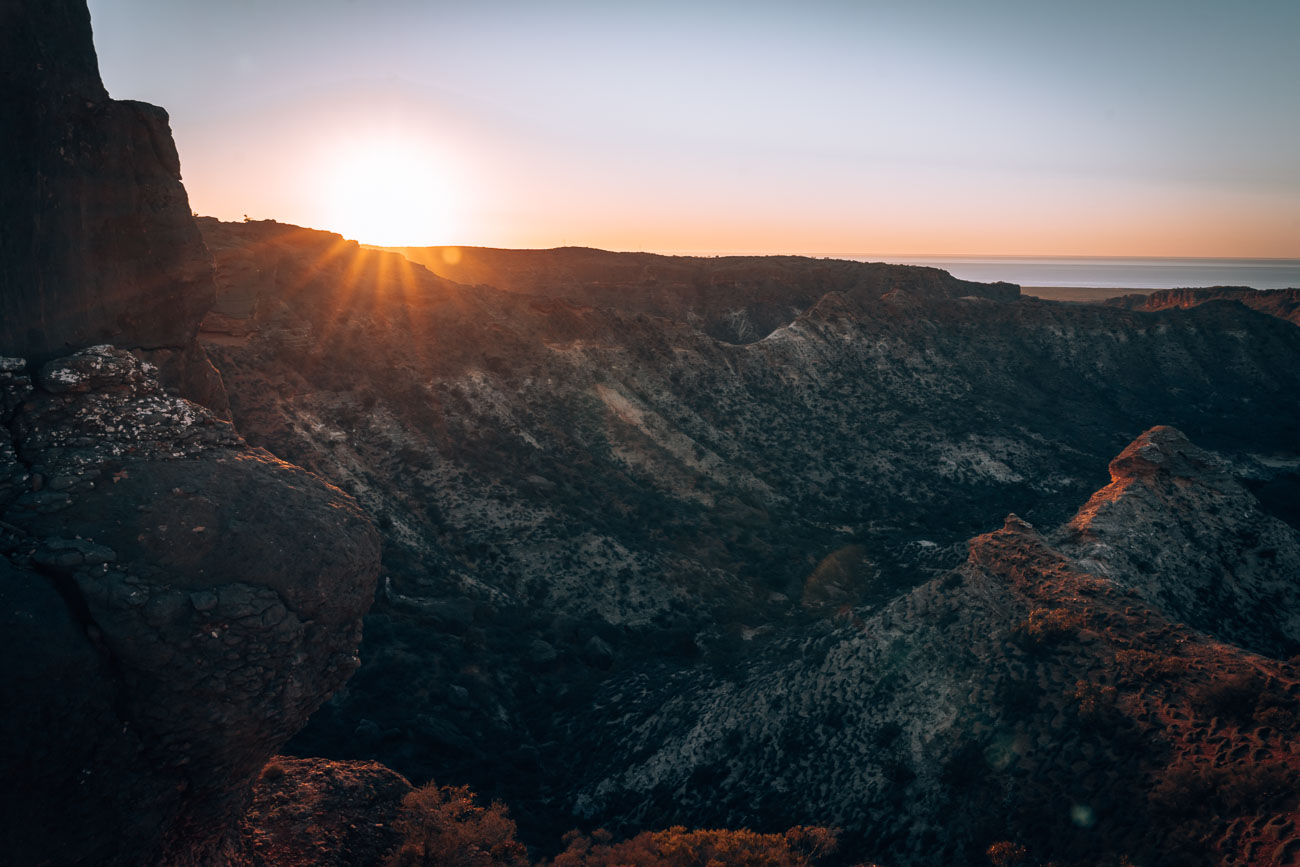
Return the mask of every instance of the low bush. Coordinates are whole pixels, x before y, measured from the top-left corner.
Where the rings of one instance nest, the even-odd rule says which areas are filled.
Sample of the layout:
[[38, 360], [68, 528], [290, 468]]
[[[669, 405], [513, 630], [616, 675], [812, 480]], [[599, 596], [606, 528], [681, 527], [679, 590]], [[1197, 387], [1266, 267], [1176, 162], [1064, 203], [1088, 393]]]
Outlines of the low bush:
[[1068, 609], [1060, 608], [1037, 608], [1030, 611], [1026, 619], [1020, 622], [1012, 631], [1013, 638], [1023, 647], [1031, 650], [1044, 649], [1061, 643], [1077, 636], [1084, 624], [1081, 615]]
[[474, 795], [467, 786], [443, 787], [430, 783], [405, 795], [402, 804], [402, 811], [394, 826], [403, 838], [402, 844], [389, 858], [388, 867], [494, 867], [501, 864], [510, 867], [528, 867], [527, 849], [516, 839], [517, 830], [504, 805], [497, 801], [484, 808], [476, 803]]
[[1165, 655], [1143, 650], [1121, 650], [1116, 653], [1115, 660], [1122, 674], [1130, 680], [1143, 683], [1163, 680], [1183, 674], [1187, 669], [1187, 663], [1185, 659], [1175, 656]]
[[688, 830], [679, 826], [662, 831], [643, 832], [628, 840], [614, 843], [607, 832], [598, 831], [589, 837], [573, 832], [565, 836], [566, 849], [551, 862], [551, 867], [710, 867], [715, 864], [730, 867], [803, 867], [814, 864], [836, 850], [838, 832], [827, 828], [798, 826], [780, 834], [764, 834], [746, 830]]

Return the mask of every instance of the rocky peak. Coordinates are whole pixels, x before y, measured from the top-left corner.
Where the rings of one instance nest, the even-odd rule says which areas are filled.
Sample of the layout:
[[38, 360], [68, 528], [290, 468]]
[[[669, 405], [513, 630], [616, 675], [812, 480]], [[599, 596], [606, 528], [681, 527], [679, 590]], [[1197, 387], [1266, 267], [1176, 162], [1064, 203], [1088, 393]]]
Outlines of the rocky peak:
[[1214, 456], [1192, 444], [1182, 432], [1170, 426], [1161, 425], [1151, 428], [1139, 436], [1108, 465], [1113, 482], [1118, 484], [1134, 480], [1151, 478], [1199, 480], [1203, 482], [1222, 481], [1225, 477], [1223, 465]]
[[1009, 513], [1004, 521], [1004, 525], [1002, 529], [1004, 532], [1022, 535], [1037, 536], [1038, 534], [1033, 525], [1013, 513]]
[[[833, 821], [870, 857], [891, 864], [987, 864], [990, 841], [1010, 839], [1026, 844], [1038, 864], [1134, 864], [1284, 863], [1296, 846], [1293, 823], [1297, 774], [1290, 749], [1300, 708], [1294, 665], [1261, 657], [1228, 643], [1267, 623], [1281, 634], [1297, 601], [1260, 592], [1267, 575], [1247, 568], [1258, 541], [1239, 532], [1262, 519], [1248, 495], [1233, 503], [1234, 517], [1197, 513], [1198, 497], [1223, 495], [1186, 476], [1164, 476], [1169, 485], [1187, 490], [1115, 523], [1112, 548], [1159, 558], [1158, 563], [1111, 557], [1106, 575], [1098, 574], [1099, 550], [1078, 547], [1065, 527], [1042, 536], [1013, 514], [1002, 528], [970, 540], [968, 562], [874, 611], [860, 610], [823, 632], [801, 631], [754, 645], [749, 666], [710, 672], [703, 666], [667, 679], [621, 674], [600, 688], [592, 712], [579, 713], [586, 770], [575, 775], [574, 810], [592, 821], [735, 823]], [[1134, 445], [1205, 457], [1172, 428], [1148, 430]], [[1145, 573], [1190, 586], [1187, 595], [1159, 595], [1137, 581]], [[1216, 597], [1203, 578], [1213, 567], [1241, 578]], [[1294, 551], [1300, 536], [1282, 524], [1269, 544]], [[1277, 560], [1275, 586], [1295, 579], [1297, 563]], [[1187, 603], [1210, 591], [1218, 620]], [[1142, 484], [1120, 498], [1144, 500]]]
[[1075, 558], [1086, 569], [1131, 589], [1173, 617], [1243, 647], [1283, 658], [1300, 650], [1300, 587], [1294, 580], [1300, 573], [1300, 541], [1292, 528], [1263, 511], [1255, 497], [1229, 473], [1222, 460], [1191, 443], [1179, 430], [1161, 425], [1144, 432], [1110, 464], [1112, 483], [1097, 492], [1055, 536], [1059, 549]]

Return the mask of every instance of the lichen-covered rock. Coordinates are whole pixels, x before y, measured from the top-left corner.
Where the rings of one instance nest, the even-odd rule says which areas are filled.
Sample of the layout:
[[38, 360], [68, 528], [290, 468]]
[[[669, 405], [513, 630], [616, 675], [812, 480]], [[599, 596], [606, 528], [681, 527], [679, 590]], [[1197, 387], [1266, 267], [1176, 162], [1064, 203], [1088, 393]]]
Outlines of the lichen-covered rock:
[[[6, 855], [19, 863], [204, 864], [225, 844], [253, 780], [265, 761], [356, 668], [362, 616], [373, 597], [378, 565], [377, 534], [348, 496], [313, 476], [245, 443], [228, 423], [202, 407], [164, 393], [149, 365], [119, 348], [95, 346], [43, 366], [36, 389], [11, 413], [0, 460], [29, 479], [25, 490], [8, 489], [0, 510], [12, 625], [4, 634], [10, 658], [34, 659], [33, 666], [7, 670], [0, 683], [10, 708], [0, 738], [0, 759], [10, 792], [37, 793], [0, 819]], [[75, 676], [44, 678], [39, 672], [76, 670]], [[75, 820], [78, 834], [59, 830]]]

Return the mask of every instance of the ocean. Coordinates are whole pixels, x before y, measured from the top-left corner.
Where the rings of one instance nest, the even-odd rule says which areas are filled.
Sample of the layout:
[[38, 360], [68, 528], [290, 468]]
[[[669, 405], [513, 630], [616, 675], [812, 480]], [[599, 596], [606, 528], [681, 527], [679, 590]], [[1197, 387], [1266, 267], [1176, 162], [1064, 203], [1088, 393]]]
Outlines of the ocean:
[[960, 279], [984, 282], [1004, 281], [1032, 287], [1090, 287], [1112, 289], [1155, 289], [1233, 285], [1261, 289], [1300, 288], [1300, 259], [1111, 258], [1093, 257], [1065, 258], [997, 257], [938, 257], [852, 257], [861, 261], [885, 261], [899, 264], [928, 265], [944, 269]]

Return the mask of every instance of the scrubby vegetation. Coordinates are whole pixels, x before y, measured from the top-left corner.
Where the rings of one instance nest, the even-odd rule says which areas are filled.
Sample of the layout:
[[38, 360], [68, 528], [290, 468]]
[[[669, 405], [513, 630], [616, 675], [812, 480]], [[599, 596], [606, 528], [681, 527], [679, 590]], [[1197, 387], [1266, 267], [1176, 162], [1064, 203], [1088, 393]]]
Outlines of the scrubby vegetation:
[[608, 832], [598, 831], [589, 837], [573, 831], [565, 837], [566, 847], [547, 867], [677, 867], [708, 867], [712, 865], [735, 865], [739, 867], [801, 867], [817, 863], [836, 850], [836, 832], [822, 827], [795, 827], [782, 834], [763, 834], [745, 830], [690, 830], [677, 826], [663, 831], [643, 832], [626, 841], [614, 842]]
[[1035, 608], [1013, 631], [1013, 637], [1027, 649], [1036, 650], [1047, 649], [1064, 642], [1076, 636], [1083, 625], [1083, 619], [1079, 613], [1061, 608]]
[[[764, 834], [748, 830], [690, 830], [677, 825], [666, 830], [642, 832], [627, 840], [617, 841], [604, 829], [586, 835], [574, 830], [563, 837], [564, 850], [552, 860], [538, 862], [539, 867], [741, 867], [811, 867], [836, 852], [838, 831], [822, 827], [798, 826], [781, 833]], [[467, 786], [440, 786], [432, 782], [405, 795], [396, 828], [404, 840], [387, 861], [389, 867], [527, 867], [531, 864], [526, 847], [517, 840], [517, 829], [504, 804], [495, 801], [484, 807]]]
[[516, 838], [516, 827], [503, 803], [495, 802], [486, 807], [479, 805], [467, 786], [440, 786], [432, 782], [407, 794], [403, 801], [403, 811], [395, 826], [405, 839], [389, 860], [388, 867], [491, 867], [497, 865], [524, 867], [529, 863], [526, 849]]

